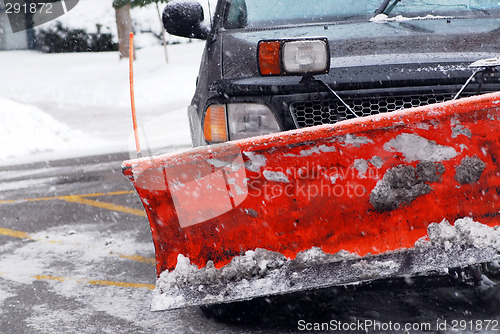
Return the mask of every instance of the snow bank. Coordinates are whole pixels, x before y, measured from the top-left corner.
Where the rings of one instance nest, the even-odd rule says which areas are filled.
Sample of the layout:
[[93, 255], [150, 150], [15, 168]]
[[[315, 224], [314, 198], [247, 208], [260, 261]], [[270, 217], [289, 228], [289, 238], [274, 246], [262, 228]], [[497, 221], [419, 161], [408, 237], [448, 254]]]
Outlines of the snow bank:
[[[127, 60], [120, 61], [116, 52], [101, 53], [43, 54], [27, 51], [3, 52], [0, 64], [0, 96], [3, 100], [0, 110], [2, 115], [0, 138], [7, 148], [0, 152], [0, 165], [38, 161], [108, 153], [127, 152], [133, 145]], [[169, 64], [165, 60], [162, 47], [150, 47], [138, 51], [135, 66], [135, 94], [139, 126], [142, 134], [141, 141], [144, 152], [153, 151], [158, 154], [158, 147], [189, 147], [191, 143], [187, 114], [187, 108], [194, 93], [197, 74], [204, 43], [193, 43], [168, 46]], [[34, 114], [45, 113], [44, 121], [36, 120]], [[11, 101], [23, 102], [17, 104]], [[46, 121], [51, 116], [52, 121]]]
[[[11, 52], [2, 52], [2, 61], [0, 65], [0, 96], [27, 103], [54, 109], [70, 106], [81, 107], [85, 114], [100, 112], [104, 108], [124, 108], [123, 117], [129, 115], [130, 101], [128, 60], [119, 60], [118, 52], [55, 54], [41, 54], [37, 52], [15, 51]], [[162, 47], [155, 47], [139, 50], [134, 64], [135, 94], [138, 112], [145, 113], [157, 112], [160, 108], [165, 112], [188, 106], [194, 92], [196, 79], [204, 43], [198, 42], [188, 44], [168, 46], [170, 63], [166, 63]], [[76, 113], [72, 116], [76, 118], [81, 116]]]
[[[0, 72], [0, 114], [2, 118], [0, 129], [0, 140], [4, 143], [0, 155], [0, 165], [8, 165], [53, 159], [59, 159], [120, 152], [128, 152], [133, 146], [128, 67], [128, 60], [120, 60], [117, 52], [52, 54], [43, 54], [32, 51], [5, 51], [1, 53]], [[169, 62], [166, 63], [164, 50], [155, 36], [160, 34], [162, 29], [155, 4], [136, 8], [131, 11], [138, 46], [145, 47], [137, 51], [137, 59], [134, 64], [135, 80], [135, 97], [141, 134], [141, 142], [144, 153], [153, 152], [157, 154], [190, 147], [191, 143], [187, 114], [187, 108], [194, 93], [204, 42], [196, 41], [167, 47]], [[36, 29], [50, 29], [60, 22], [64, 27], [96, 32], [98, 23], [102, 32], [116, 34], [116, 19], [111, 0], [80, 0], [76, 6], [66, 14], [53, 21], [40, 25]], [[170, 41], [188, 41], [187, 39], [167, 35]], [[207, 14], [209, 8], [204, 4]], [[165, 4], [160, 4], [161, 11]]]
[[84, 135], [81, 131], [73, 130], [55, 119], [46, 113], [35, 107], [5, 99], [0, 97], [0, 118], [3, 120], [0, 123], [0, 141], [3, 143], [0, 152], [0, 164], [10, 158], [22, 156], [29, 156], [46, 152], [78, 150], [82, 150], [89, 146], [101, 145], [105, 142]]
[[112, 6], [113, 0], [79, 0], [78, 4], [71, 10], [65, 14], [52, 21], [40, 25], [35, 29], [49, 29], [54, 27], [60, 22], [64, 28], [83, 29], [90, 33], [97, 33], [97, 24], [101, 25], [101, 32], [106, 33], [112, 32], [116, 36], [116, 26], [115, 11]]

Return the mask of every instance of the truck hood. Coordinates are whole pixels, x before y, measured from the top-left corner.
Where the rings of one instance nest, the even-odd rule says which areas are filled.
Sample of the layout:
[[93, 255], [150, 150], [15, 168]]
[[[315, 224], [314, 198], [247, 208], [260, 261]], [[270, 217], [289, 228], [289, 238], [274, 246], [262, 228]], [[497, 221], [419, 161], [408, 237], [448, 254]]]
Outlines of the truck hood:
[[[449, 73], [451, 71], [466, 71], [469, 63], [478, 59], [490, 57], [500, 54], [500, 27], [498, 18], [462, 19], [426, 19], [400, 22], [394, 21], [379, 23], [367, 21], [337, 24], [306, 25], [302, 26], [245, 30], [244, 29], [222, 31], [222, 42], [223, 80], [260, 77], [256, 58], [258, 41], [263, 40], [289, 38], [324, 37], [329, 39], [331, 58], [331, 70], [326, 80], [332, 82], [340, 82], [353, 79], [345, 68], [358, 68], [362, 67], [383, 66], [396, 71], [413, 71]], [[380, 78], [373, 78], [370, 80], [380, 80]]]

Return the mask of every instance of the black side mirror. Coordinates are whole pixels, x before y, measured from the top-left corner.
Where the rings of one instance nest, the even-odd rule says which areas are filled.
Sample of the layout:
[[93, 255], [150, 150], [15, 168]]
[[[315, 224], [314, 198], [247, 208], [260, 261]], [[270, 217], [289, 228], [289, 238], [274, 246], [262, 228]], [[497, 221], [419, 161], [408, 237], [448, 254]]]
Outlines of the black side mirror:
[[182, 1], [175, 0], [168, 3], [165, 8], [163, 14], [162, 19], [164, 27], [169, 34], [190, 38], [206, 39], [210, 30], [202, 24], [204, 19], [204, 14], [203, 7], [198, 2], [181, 0]]

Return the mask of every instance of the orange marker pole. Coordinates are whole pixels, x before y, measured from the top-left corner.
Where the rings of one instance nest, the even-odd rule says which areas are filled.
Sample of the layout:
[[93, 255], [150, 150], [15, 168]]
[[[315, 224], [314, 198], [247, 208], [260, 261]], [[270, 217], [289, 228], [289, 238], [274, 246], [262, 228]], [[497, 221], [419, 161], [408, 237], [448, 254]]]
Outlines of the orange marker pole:
[[131, 32], [129, 36], [129, 67], [130, 87], [131, 105], [133, 124], [134, 133], [136, 146], [137, 156], [138, 158], [142, 157], [141, 149], [139, 139], [136, 112], [135, 104], [134, 89], [133, 67], [134, 55], [134, 34]]

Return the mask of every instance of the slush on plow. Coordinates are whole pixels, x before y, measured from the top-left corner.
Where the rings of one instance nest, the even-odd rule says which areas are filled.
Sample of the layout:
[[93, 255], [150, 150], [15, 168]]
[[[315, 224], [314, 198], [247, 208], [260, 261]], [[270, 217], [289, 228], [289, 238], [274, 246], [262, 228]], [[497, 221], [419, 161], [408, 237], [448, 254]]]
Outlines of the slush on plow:
[[136, 188], [148, 215], [156, 251], [158, 277], [153, 306], [155, 310], [238, 301], [258, 297], [385, 278], [440, 273], [445, 274], [448, 269], [493, 261], [500, 256], [500, 164], [500, 92], [324, 125], [197, 148], [188, 152], [124, 161], [123, 171]]

